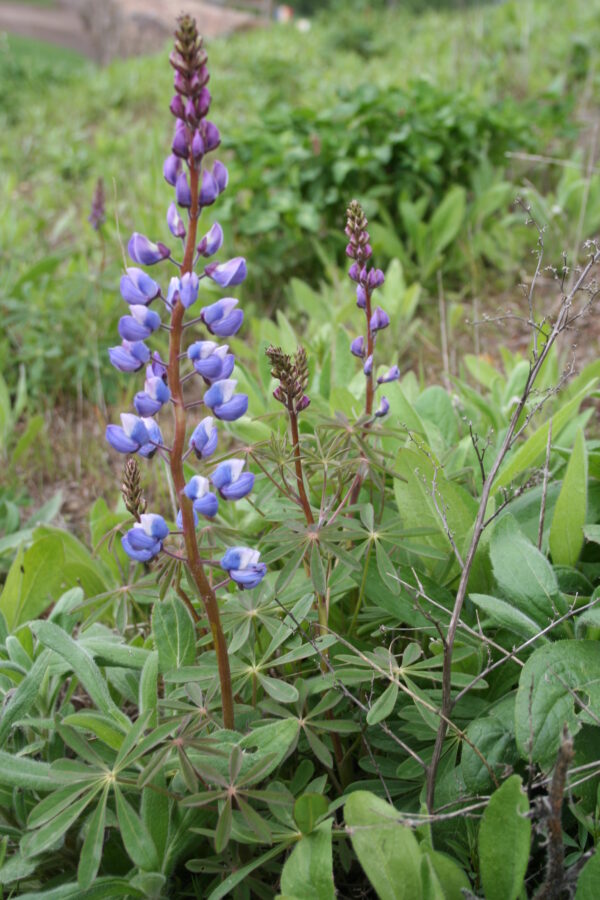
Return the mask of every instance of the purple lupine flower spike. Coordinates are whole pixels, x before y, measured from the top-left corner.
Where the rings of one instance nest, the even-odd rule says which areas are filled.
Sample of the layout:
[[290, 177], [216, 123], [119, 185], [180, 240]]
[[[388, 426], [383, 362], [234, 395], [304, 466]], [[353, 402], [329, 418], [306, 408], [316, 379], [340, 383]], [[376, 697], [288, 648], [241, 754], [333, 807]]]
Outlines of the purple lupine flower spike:
[[128, 245], [128, 251], [132, 260], [139, 265], [153, 265], [162, 261], [170, 256], [170, 249], [160, 242], [153, 243], [145, 236], [135, 232], [130, 239]]

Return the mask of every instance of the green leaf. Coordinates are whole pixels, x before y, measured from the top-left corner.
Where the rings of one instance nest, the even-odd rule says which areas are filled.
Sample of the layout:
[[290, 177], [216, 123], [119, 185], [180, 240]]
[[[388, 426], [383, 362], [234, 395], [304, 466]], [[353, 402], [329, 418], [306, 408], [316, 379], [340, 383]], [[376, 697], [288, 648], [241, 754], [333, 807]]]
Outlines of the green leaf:
[[116, 811], [122, 840], [126, 851], [134, 864], [144, 870], [152, 872], [160, 868], [157, 852], [152, 838], [141, 818], [124, 796], [115, 782], [114, 788], [116, 803]]
[[38, 657], [29, 671], [14, 691], [4, 707], [0, 721], [0, 744], [3, 744], [11, 729], [13, 722], [27, 714], [36, 700], [48, 666], [50, 655], [49, 651], [43, 651]]
[[146, 712], [152, 712], [148, 723], [149, 727], [155, 727], [157, 723], [158, 695], [158, 673], [159, 659], [157, 651], [153, 651], [148, 656], [141, 671], [139, 691], [139, 703], [140, 715]]
[[[587, 640], [565, 640], [555, 642], [540, 648], [530, 656], [520, 674], [515, 713], [517, 746], [523, 759], [531, 759], [545, 767], [552, 766], [559, 746], [563, 725], [567, 726], [572, 735], [576, 734], [583, 723], [598, 724], [594, 717], [600, 716], [600, 643]], [[577, 699], [584, 703], [592, 711], [592, 717], [584, 711]]]
[[66, 716], [62, 720], [62, 724], [91, 732], [98, 739], [114, 750], [118, 750], [121, 746], [123, 742], [123, 730], [116, 728], [112, 719], [93, 710], [81, 710]]
[[327, 819], [309, 834], [303, 835], [285, 863], [281, 875], [281, 889], [283, 897], [306, 898], [313, 900], [335, 900], [335, 890], [333, 876], [332, 833], [332, 819]]
[[399, 687], [397, 683], [391, 682], [371, 707], [367, 714], [367, 724], [372, 725], [379, 723], [392, 714], [398, 697]]
[[575, 896], [575, 900], [597, 900], [598, 892], [598, 887], [600, 884], [600, 851], [597, 847], [593, 856], [587, 861], [580, 874], [577, 883], [577, 888]]
[[99, 709], [121, 725], [128, 729], [130, 724], [129, 720], [119, 709], [111, 698], [106, 682], [90, 654], [56, 624], [48, 621], [36, 621], [31, 627], [41, 643], [51, 649], [63, 658], [69, 665], [85, 690]]
[[380, 900], [413, 900], [422, 896], [419, 846], [411, 829], [399, 823], [397, 811], [387, 803], [370, 792], [359, 790], [350, 794], [344, 808], [345, 820], [350, 832], [353, 847], [363, 868]]
[[194, 623], [187, 609], [178, 596], [161, 602], [155, 602], [152, 614], [152, 628], [159, 659], [159, 669], [161, 673], [187, 665], [191, 665], [195, 660], [195, 646], [196, 640]]
[[107, 784], [89, 821], [87, 834], [82, 847], [77, 872], [78, 882], [83, 889], [90, 887], [94, 882], [101, 862], [106, 815], [106, 809], [109, 785]]
[[329, 804], [327, 798], [321, 794], [313, 793], [304, 793], [296, 801], [294, 805], [294, 819], [298, 827], [303, 834], [310, 834], [314, 829], [318, 819], [327, 813]]
[[20, 550], [10, 569], [0, 599], [0, 608], [11, 630], [23, 623], [34, 619], [47, 609], [65, 590], [80, 585], [88, 597], [106, 591], [107, 586], [100, 568], [81, 542], [71, 535], [57, 529], [39, 528], [34, 533], [34, 543], [25, 551]]
[[[516, 607], [505, 601], [488, 595], [478, 594], [470, 594], [469, 598], [480, 610], [487, 617], [496, 625], [507, 629], [522, 637], [527, 638], [533, 637], [539, 633], [541, 629], [540, 625]], [[545, 643], [548, 639], [545, 636], [539, 640]]]
[[310, 556], [310, 572], [312, 580], [316, 593], [321, 595], [325, 594], [326, 588], [326, 576], [317, 541], [313, 541]]
[[464, 900], [463, 890], [469, 891], [471, 887], [469, 880], [465, 872], [459, 867], [454, 859], [444, 853], [434, 850], [424, 842], [420, 844], [421, 853], [429, 859], [440, 883], [443, 888], [443, 900]]
[[218, 820], [215, 832], [215, 850], [217, 854], [221, 854], [228, 845], [231, 833], [232, 821], [232, 810], [231, 801], [227, 799], [222, 808]]
[[48, 849], [57, 843], [63, 835], [79, 817], [100, 790], [102, 785], [97, 783], [81, 797], [66, 808], [36, 831], [25, 834], [21, 842], [22, 853], [26, 856], [34, 856]]
[[[469, 740], [479, 751], [499, 780], [508, 765], [515, 765], [519, 759], [515, 741], [515, 707], [516, 693], [505, 697], [491, 708], [488, 714], [470, 722], [466, 734]], [[465, 742], [462, 747], [461, 760], [461, 768], [466, 787], [473, 794], [485, 793], [490, 787], [492, 783], [489, 770], [475, 750]]]
[[531, 835], [531, 820], [525, 817], [529, 810], [529, 803], [526, 795], [522, 788], [521, 778], [517, 775], [512, 775], [493, 794], [485, 811], [480, 825], [478, 841], [481, 880], [486, 900], [517, 900], [521, 892], [529, 858]]
[[[287, 843], [281, 843], [260, 856], [255, 858], [249, 863], [228, 876], [223, 882], [209, 894], [207, 900], [221, 900], [228, 894], [250, 874], [264, 864], [275, 858], [287, 849]], [[186, 863], [186, 867], [193, 872], [204, 872], [206, 864], [205, 858], [196, 860], [190, 860]]]
[[376, 559], [377, 569], [382, 580], [390, 592], [394, 595], [399, 595], [401, 588], [396, 576], [395, 578], [396, 569], [381, 542], [378, 539], [375, 543]]
[[10, 787], [16, 787], [27, 790], [49, 791], [54, 789], [56, 784], [53, 778], [50, 765], [44, 762], [34, 760], [27, 757], [18, 756], [4, 751], [0, 751], [0, 784]]
[[536, 621], [546, 624], [555, 617], [557, 610], [564, 611], [555, 573], [545, 556], [519, 531], [515, 521], [511, 516], [506, 516], [499, 521], [490, 539], [490, 557], [495, 578], [506, 599]]
[[286, 682], [281, 679], [276, 678], [259, 673], [257, 677], [259, 682], [269, 696], [281, 703], [291, 703], [297, 701], [299, 696], [297, 688], [293, 685]]
[[[517, 478], [529, 469], [540, 464], [545, 457], [550, 419], [544, 423], [522, 444], [509, 455], [493, 485], [493, 492], [497, 493], [502, 488], [506, 488]], [[590, 394], [599, 379], [595, 378], [590, 381], [570, 400], [561, 407], [554, 415], [552, 419], [553, 439], [558, 437], [563, 428], [568, 425], [577, 412], [581, 404]]]
[[549, 544], [553, 562], [562, 565], [574, 566], [578, 560], [584, 541], [583, 528], [586, 522], [587, 504], [587, 488], [588, 472], [586, 443], [583, 430], [579, 428], [555, 507], [549, 537]]

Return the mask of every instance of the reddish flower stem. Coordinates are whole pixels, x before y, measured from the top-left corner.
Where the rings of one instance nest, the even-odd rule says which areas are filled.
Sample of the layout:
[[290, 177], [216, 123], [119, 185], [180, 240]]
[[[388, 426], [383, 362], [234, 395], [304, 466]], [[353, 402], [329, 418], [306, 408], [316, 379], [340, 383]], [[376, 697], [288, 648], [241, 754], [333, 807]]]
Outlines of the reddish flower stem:
[[293, 400], [289, 401], [288, 410], [292, 436], [295, 469], [298, 493], [307, 523], [310, 525], [314, 524], [314, 519], [306, 491], [304, 480], [300, 447], [297, 415], [293, 407]]
[[[186, 550], [188, 571], [202, 599], [210, 627], [217, 659], [221, 691], [223, 722], [226, 729], [234, 729], [234, 711], [231, 678], [227, 647], [221, 624], [219, 609], [215, 593], [208, 580], [201, 561], [196, 539], [192, 502], [184, 495], [185, 480], [183, 466], [183, 456], [186, 431], [186, 415], [180, 371], [180, 358], [184, 309], [182, 303], [176, 303], [172, 311], [169, 353], [168, 383], [174, 403], [173, 409], [174, 413], [175, 433], [170, 458], [170, 469], [177, 497], [181, 505], [183, 535]], [[199, 171], [190, 159], [190, 186], [192, 199], [185, 253], [181, 268], [181, 275], [192, 271], [199, 214]], [[187, 604], [195, 621], [200, 619], [189, 598]]]

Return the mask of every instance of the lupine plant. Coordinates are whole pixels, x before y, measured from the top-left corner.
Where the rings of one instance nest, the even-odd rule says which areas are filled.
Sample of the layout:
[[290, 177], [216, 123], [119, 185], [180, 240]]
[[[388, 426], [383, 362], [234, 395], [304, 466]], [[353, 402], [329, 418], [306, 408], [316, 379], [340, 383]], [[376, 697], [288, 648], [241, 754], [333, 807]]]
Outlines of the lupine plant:
[[[206, 158], [221, 145], [218, 127], [207, 118], [211, 104], [207, 58], [193, 18], [181, 16], [170, 63], [175, 71], [174, 94], [169, 108], [176, 121], [172, 149], [163, 166], [164, 179], [174, 187], [175, 199], [167, 209], [166, 222], [173, 238], [180, 241], [182, 258], [179, 262], [169, 247], [135, 231], [128, 242], [128, 253], [134, 264], [121, 278], [120, 291], [130, 311], [119, 320], [120, 345], [109, 349], [111, 363], [122, 372], [137, 372], [146, 367], [145, 389], [134, 396], [135, 413], [122, 413], [120, 425], [108, 425], [105, 437], [116, 451], [150, 458], [158, 454], [167, 460], [179, 508], [175, 530], [158, 513], [136, 513], [137, 523], [121, 538], [124, 551], [136, 562], [148, 562], [165, 553], [183, 562], [205, 608], [218, 661], [225, 727], [234, 727], [233, 701], [228, 656], [215, 591], [230, 580], [243, 589], [255, 587], [267, 573], [257, 551], [241, 546], [229, 547], [218, 563], [226, 578], [215, 586], [205, 571], [215, 560], [201, 556], [196, 533], [200, 519], [211, 519], [218, 513], [219, 497], [227, 502], [242, 499], [252, 490], [255, 475], [245, 470], [244, 460], [232, 459], [221, 462], [206, 475], [198, 474], [185, 481], [183, 462], [191, 453], [204, 462], [217, 450], [219, 421], [235, 421], [247, 413], [249, 397], [235, 391], [234, 356], [220, 339], [233, 337], [243, 324], [243, 315], [236, 298], [227, 296], [202, 307], [198, 316], [185, 322], [186, 312], [197, 302], [203, 279], [209, 279], [222, 288], [236, 287], [246, 278], [246, 261], [240, 257], [221, 263], [209, 260], [223, 247], [223, 231], [217, 222], [198, 241], [198, 223], [203, 210], [213, 204], [227, 187], [228, 169], [217, 159], [210, 166]], [[167, 292], [143, 268], [163, 263], [174, 265], [179, 273], [171, 277]], [[164, 407], [171, 408], [174, 424], [173, 446], [167, 447], [155, 417]], [[161, 328], [169, 330], [168, 358], [164, 361], [158, 352], [151, 353], [145, 341]], [[204, 386], [202, 400], [186, 398], [184, 384], [191, 383], [190, 375]], [[208, 334], [182, 348], [189, 329], [200, 325]], [[207, 412], [190, 432], [190, 409]], [[169, 323], [165, 323], [152, 304], [165, 306]], [[191, 372], [181, 376], [182, 360], [190, 362]], [[183, 556], [174, 547], [180, 534], [183, 539]], [[198, 620], [194, 606], [184, 592], [189, 611]]]

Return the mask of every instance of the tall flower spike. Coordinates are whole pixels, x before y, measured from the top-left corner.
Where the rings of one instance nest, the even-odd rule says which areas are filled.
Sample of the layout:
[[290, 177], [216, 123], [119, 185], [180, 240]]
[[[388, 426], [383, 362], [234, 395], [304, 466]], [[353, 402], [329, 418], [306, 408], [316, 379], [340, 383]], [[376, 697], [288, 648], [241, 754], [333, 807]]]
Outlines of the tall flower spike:
[[[239, 256], [223, 263], [209, 263], [201, 274], [194, 271], [196, 261], [213, 256], [223, 245], [223, 231], [216, 222], [199, 241], [197, 223], [203, 207], [213, 204], [227, 187], [228, 172], [219, 160], [207, 165], [206, 156], [220, 145], [219, 129], [207, 119], [211, 103], [207, 59], [194, 19], [183, 15], [179, 20], [170, 62], [175, 71], [170, 111], [175, 120], [172, 144], [162, 169], [165, 180], [175, 191], [166, 216], [169, 232], [183, 242], [183, 261], [177, 265], [168, 247], [135, 231], [127, 246], [133, 264], [121, 278], [121, 294], [131, 308], [118, 324], [123, 343], [108, 350], [112, 364], [123, 372], [135, 372], [147, 365], [144, 389], [135, 394], [134, 405], [139, 415], [122, 414], [121, 425], [108, 425], [106, 438], [116, 451], [150, 458], [158, 452], [170, 465], [172, 483], [180, 508], [175, 520], [184, 545], [182, 559], [204, 605], [218, 663], [224, 727], [234, 728], [233, 699], [227, 650], [214, 589], [205, 572], [196, 537], [199, 515], [209, 519], [218, 513], [219, 501], [211, 486], [226, 500], [234, 501], [248, 495], [255, 478], [240, 459], [221, 462], [209, 478], [199, 474], [185, 481], [183, 459], [191, 452], [203, 460], [216, 451], [218, 437], [217, 420], [233, 421], [246, 413], [249, 397], [236, 391], [236, 381], [230, 378], [234, 367], [234, 356], [220, 339], [236, 334], [244, 320], [236, 298], [226, 297], [203, 307], [200, 318], [215, 340], [192, 340], [186, 352], [182, 347], [184, 328], [194, 322], [183, 323], [189, 307], [197, 301], [201, 279], [206, 277], [223, 287], [241, 284], [246, 275], [246, 261]], [[123, 488], [129, 510], [139, 522], [122, 537], [123, 550], [134, 560], [146, 563], [160, 554], [169, 535], [168, 524], [159, 516], [144, 513], [137, 463], [128, 463]], [[267, 573], [255, 550], [240, 548], [219, 553], [232, 582], [244, 590], [256, 586]], [[192, 375], [204, 390], [203, 403], [211, 412], [196, 425], [189, 439], [184, 386]], [[180, 269], [171, 279], [166, 292], [141, 267], [154, 265], [168, 258]], [[164, 360], [143, 343], [162, 325], [169, 332], [169, 356]], [[173, 412], [172, 447], [165, 447], [159, 425], [153, 417], [168, 408]], [[306, 380], [299, 371], [293, 379], [293, 393], [298, 411], [309, 402], [303, 392]], [[163, 324], [157, 311], [147, 308], [158, 297], [170, 313], [170, 322]], [[190, 614], [198, 621], [200, 616], [191, 601], [187, 601]], [[181, 366], [194, 367], [182, 377]]]
[[346, 254], [353, 262], [349, 270], [349, 277], [356, 285], [357, 306], [364, 311], [365, 321], [365, 334], [354, 339], [350, 345], [350, 350], [353, 355], [364, 361], [363, 370], [366, 381], [365, 414], [380, 417], [387, 413], [389, 406], [388, 398], [383, 398], [377, 412], [373, 413], [374, 397], [377, 386], [397, 379], [400, 375], [397, 366], [392, 367], [386, 375], [374, 381], [374, 355], [377, 333], [388, 327], [390, 323], [389, 315], [379, 305], [373, 312], [372, 303], [372, 295], [384, 282], [383, 271], [367, 266], [372, 253], [368, 228], [368, 221], [362, 208], [358, 201], [354, 200], [348, 205], [345, 232], [348, 239]]

